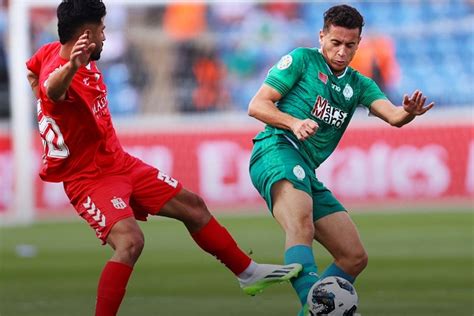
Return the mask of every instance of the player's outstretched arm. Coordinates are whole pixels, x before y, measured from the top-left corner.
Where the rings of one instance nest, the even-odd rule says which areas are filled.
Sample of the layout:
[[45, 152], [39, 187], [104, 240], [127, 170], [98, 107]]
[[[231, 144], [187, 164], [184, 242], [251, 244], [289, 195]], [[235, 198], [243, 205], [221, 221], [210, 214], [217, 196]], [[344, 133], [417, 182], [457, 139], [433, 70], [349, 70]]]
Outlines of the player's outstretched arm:
[[434, 106], [434, 101], [425, 106], [426, 100], [421, 91], [417, 90], [409, 97], [405, 94], [402, 102], [402, 106], [395, 106], [389, 100], [382, 99], [374, 101], [371, 105], [370, 112], [393, 126], [401, 127], [410, 122], [416, 117], [424, 114]]
[[90, 43], [89, 36], [89, 31], [85, 31], [74, 44], [70, 54], [69, 61], [63, 66], [53, 72], [49, 77], [45, 83], [46, 93], [51, 100], [55, 102], [65, 100], [66, 92], [70, 85], [74, 76], [81, 65], [85, 65], [89, 62], [91, 54], [95, 48], [96, 44]]
[[271, 87], [264, 84], [252, 99], [249, 105], [248, 111], [248, 115], [253, 117], [263, 122], [264, 123], [275, 127], [292, 131], [299, 140], [304, 140], [315, 134], [319, 126], [316, 122], [310, 119], [301, 120], [279, 110], [275, 104], [282, 97], [280, 93]]

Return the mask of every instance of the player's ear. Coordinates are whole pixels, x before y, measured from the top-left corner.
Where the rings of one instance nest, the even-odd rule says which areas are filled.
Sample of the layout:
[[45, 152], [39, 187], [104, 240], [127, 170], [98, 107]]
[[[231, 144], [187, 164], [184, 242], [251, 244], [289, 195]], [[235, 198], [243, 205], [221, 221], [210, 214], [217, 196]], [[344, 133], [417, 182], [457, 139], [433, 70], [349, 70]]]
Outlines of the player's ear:
[[321, 47], [322, 45], [322, 43], [324, 35], [324, 31], [321, 29], [319, 32], [319, 43]]
[[87, 39], [90, 39], [92, 34], [92, 33], [91, 29], [88, 28], [84, 29], [84, 30], [82, 34], [86, 34], [87, 35]]

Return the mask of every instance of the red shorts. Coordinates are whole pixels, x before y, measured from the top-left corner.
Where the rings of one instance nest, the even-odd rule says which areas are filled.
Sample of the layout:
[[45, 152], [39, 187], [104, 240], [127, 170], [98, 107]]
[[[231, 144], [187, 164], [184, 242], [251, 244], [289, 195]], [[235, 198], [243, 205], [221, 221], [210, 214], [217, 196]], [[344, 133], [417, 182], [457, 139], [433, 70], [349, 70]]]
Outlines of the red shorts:
[[137, 159], [133, 167], [128, 171], [119, 174], [102, 176], [97, 178], [75, 180], [64, 183], [64, 189], [72, 204], [80, 216], [87, 221], [96, 232], [97, 237], [105, 244], [108, 234], [115, 223], [125, 218], [133, 216], [138, 220], [146, 221], [148, 214], [156, 215], [162, 207], [180, 191], [182, 186], [179, 182], [151, 166]]

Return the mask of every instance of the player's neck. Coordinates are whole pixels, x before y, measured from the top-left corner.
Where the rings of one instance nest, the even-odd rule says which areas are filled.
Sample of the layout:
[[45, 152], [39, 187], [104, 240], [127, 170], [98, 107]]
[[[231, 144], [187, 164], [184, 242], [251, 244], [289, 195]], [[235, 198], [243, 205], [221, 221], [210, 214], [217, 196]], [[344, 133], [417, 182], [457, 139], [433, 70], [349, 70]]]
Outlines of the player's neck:
[[62, 44], [59, 53], [59, 55], [62, 59], [69, 60], [70, 58], [71, 53], [73, 46], [74, 45], [68, 42], [69, 43]]

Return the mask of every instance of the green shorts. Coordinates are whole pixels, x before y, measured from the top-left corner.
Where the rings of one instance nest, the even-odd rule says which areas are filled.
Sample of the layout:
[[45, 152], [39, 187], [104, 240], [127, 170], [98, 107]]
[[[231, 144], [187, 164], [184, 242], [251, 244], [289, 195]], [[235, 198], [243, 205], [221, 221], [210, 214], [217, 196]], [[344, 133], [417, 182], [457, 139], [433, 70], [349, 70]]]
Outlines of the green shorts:
[[273, 213], [271, 190], [272, 186], [277, 182], [285, 179], [292, 183], [294, 187], [307, 193], [313, 198], [313, 217], [314, 221], [333, 213], [346, 210], [341, 203], [335, 198], [331, 191], [326, 188], [316, 177], [315, 171], [310, 168], [296, 147], [283, 135], [269, 135], [269, 136], [258, 140], [254, 140], [254, 146], [250, 161], [250, 173], [251, 179], [256, 189], [265, 200], [270, 211]]

